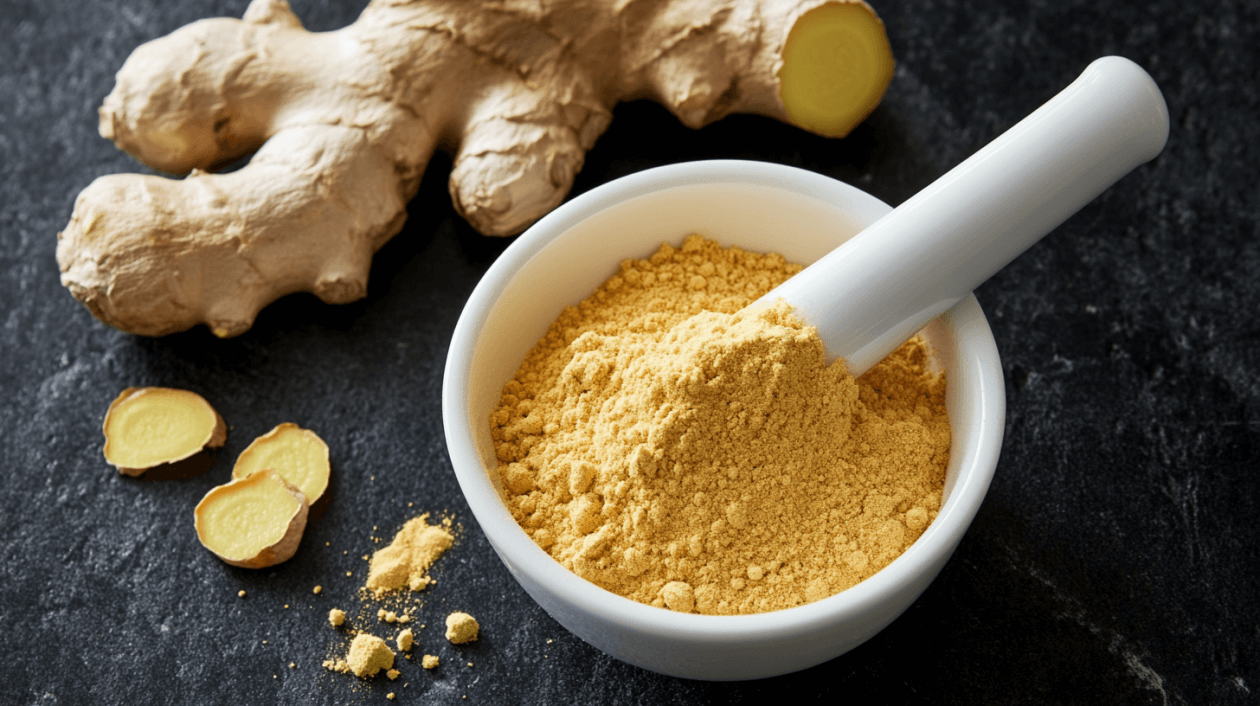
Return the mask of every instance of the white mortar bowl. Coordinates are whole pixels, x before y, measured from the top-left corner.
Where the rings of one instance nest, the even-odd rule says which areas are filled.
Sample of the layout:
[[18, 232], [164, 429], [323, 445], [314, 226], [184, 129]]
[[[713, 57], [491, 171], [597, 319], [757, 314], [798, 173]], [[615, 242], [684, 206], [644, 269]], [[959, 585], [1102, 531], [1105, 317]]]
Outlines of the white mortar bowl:
[[511, 573], [548, 614], [585, 641], [622, 661], [672, 676], [715, 680], [757, 679], [808, 668], [854, 649], [894, 620], [925, 590], [957, 546], [983, 500], [997, 463], [1003, 431], [1005, 398], [999, 356], [986, 318], [971, 295], [923, 330], [947, 376], [947, 405], [953, 443], [940, 513], [922, 536], [900, 557], [866, 581], [821, 601], [772, 613], [735, 616], [683, 614], [631, 601], [579, 578], [542, 551], [515, 522], [503, 502], [488, 420], [505, 384], [562, 309], [581, 300], [615, 272], [623, 259], [647, 257], [664, 241], [677, 245], [692, 232], [752, 251], [775, 251], [794, 262], [811, 263], [891, 210], [885, 203], [844, 183], [800, 169], [760, 162], [708, 161], [660, 167], [620, 178], [573, 199], [536, 223], [500, 256], [474, 290], [456, 326], [444, 373], [443, 412], [447, 445], [458, 480], [478, 523]]

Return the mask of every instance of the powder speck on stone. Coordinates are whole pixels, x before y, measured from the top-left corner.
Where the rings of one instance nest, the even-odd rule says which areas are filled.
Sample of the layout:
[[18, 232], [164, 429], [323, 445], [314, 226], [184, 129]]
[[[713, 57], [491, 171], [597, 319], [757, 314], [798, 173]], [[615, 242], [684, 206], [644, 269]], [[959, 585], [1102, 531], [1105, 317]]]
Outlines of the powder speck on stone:
[[393, 665], [395, 654], [381, 638], [361, 632], [353, 639], [346, 660], [352, 672], [362, 678], [374, 676], [380, 671], [390, 669]]
[[428, 525], [428, 513], [407, 521], [388, 546], [377, 551], [371, 557], [366, 588], [377, 595], [406, 587], [414, 591], [423, 590], [433, 581], [427, 573], [431, 565], [453, 542], [449, 519], [438, 525]]
[[345, 612], [342, 609], [334, 608], [329, 611], [328, 618], [330, 624], [334, 627], [339, 627], [345, 622], [346, 616]]
[[400, 632], [396, 639], [396, 643], [399, 649], [404, 652], [410, 651], [414, 643], [414, 635], [412, 629], [405, 629]]
[[439, 656], [425, 654], [422, 659], [422, 667], [427, 670], [436, 668], [439, 664]]
[[478, 639], [479, 625], [473, 616], [463, 612], [453, 612], [446, 617], [446, 637], [452, 644], [462, 644]]

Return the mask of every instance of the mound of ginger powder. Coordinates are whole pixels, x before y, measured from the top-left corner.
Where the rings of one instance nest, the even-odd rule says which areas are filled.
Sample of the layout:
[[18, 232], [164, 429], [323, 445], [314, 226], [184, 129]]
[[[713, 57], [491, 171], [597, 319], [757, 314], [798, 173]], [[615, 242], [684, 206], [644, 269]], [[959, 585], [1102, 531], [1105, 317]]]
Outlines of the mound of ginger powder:
[[817, 331], [797, 320], [786, 303], [745, 313], [742, 309], [802, 269], [775, 254], [753, 254], [692, 235], [678, 249], [666, 244], [646, 260], [629, 260], [588, 298], [562, 312], [504, 388], [490, 422], [507, 503], [516, 520], [540, 547], [574, 573], [608, 590], [640, 602], [684, 612], [742, 614], [771, 611], [815, 601], [851, 587], [889, 564], [923, 533], [939, 509], [950, 445], [943, 374], [929, 371], [926, 344], [914, 338], [855, 382], [840, 359], [828, 366]]

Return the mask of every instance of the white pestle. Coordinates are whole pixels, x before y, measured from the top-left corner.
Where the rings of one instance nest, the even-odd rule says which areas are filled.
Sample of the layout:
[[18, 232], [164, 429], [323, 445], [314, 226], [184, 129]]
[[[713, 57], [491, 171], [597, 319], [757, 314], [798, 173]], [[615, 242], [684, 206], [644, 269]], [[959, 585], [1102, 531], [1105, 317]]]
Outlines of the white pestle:
[[1076, 81], [998, 138], [875, 223], [753, 304], [759, 307], [785, 298], [801, 319], [817, 329], [830, 361], [842, 356], [855, 377], [862, 374], [1134, 168], [1158, 156], [1168, 138], [1168, 111], [1157, 85], [1141, 67], [1126, 58], [1111, 56], [1093, 61]]

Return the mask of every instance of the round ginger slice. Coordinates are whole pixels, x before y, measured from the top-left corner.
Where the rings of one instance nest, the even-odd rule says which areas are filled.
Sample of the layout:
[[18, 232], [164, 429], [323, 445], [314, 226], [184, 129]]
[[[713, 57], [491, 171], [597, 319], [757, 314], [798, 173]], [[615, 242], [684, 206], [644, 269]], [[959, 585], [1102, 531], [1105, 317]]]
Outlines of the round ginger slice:
[[223, 419], [203, 397], [190, 391], [158, 387], [126, 388], [111, 404], [104, 419], [103, 430], [106, 440], [103, 450], [106, 460], [123, 474], [135, 477], [154, 467], [187, 459], [208, 448], [222, 447], [226, 440], [227, 428]]
[[287, 482], [301, 490], [312, 505], [323, 495], [328, 485], [330, 472], [328, 445], [317, 435], [311, 431], [286, 422], [254, 440], [239, 456], [231, 474], [234, 479], [245, 478], [259, 470], [269, 468], [280, 474]]
[[245, 568], [263, 568], [286, 561], [295, 554], [305, 527], [309, 505], [302, 491], [286, 482], [279, 473], [266, 469], [210, 490], [195, 508], [195, 527], [199, 539], [204, 546], [226, 563]]

